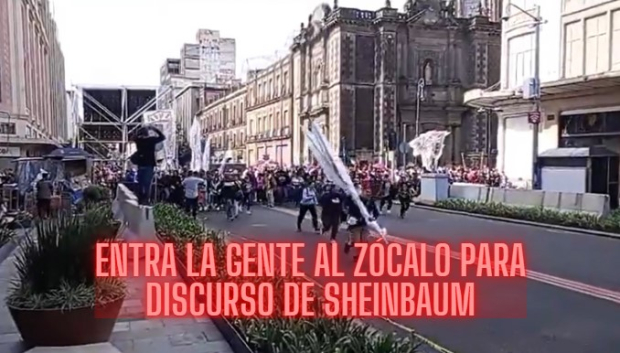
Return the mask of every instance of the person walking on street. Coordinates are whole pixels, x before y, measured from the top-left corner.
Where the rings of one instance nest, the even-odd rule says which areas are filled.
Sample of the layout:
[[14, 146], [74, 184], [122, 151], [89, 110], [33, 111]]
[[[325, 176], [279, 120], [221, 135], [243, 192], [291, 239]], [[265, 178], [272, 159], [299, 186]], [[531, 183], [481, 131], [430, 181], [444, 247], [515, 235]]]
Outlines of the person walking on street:
[[206, 185], [206, 181], [198, 176], [198, 172], [192, 172], [182, 181], [182, 185], [184, 189], [185, 199], [185, 208], [186, 212], [191, 214], [193, 218], [196, 218], [198, 210], [198, 203], [199, 191], [200, 185]]
[[319, 203], [322, 209], [321, 212], [321, 219], [323, 226], [322, 233], [330, 233], [330, 241], [335, 243], [341, 220], [341, 216], [343, 212], [343, 206], [345, 199], [342, 193], [337, 190], [333, 184], [328, 186], [328, 191], [321, 196]]
[[297, 228], [298, 232], [302, 232], [301, 226], [306, 214], [306, 213], [310, 212], [312, 219], [312, 225], [316, 232], [320, 232], [318, 225], [318, 220], [316, 206], [318, 202], [317, 195], [314, 185], [311, 180], [302, 190], [302, 194], [297, 222]]

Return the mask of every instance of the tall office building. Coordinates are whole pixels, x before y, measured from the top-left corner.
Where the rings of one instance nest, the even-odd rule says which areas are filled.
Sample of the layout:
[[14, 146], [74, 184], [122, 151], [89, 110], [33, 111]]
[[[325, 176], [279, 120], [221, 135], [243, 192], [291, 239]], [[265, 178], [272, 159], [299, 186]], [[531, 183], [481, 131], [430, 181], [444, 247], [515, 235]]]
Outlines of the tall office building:
[[222, 38], [219, 31], [205, 29], [201, 29], [197, 31], [196, 39], [197, 43], [188, 44], [184, 44], [181, 50], [181, 59], [180, 74], [191, 79], [197, 79], [206, 84], [229, 84], [235, 79], [236, 69], [236, 43], [235, 39], [229, 38]]
[[165, 93], [158, 102], [158, 109], [173, 110], [178, 124], [184, 132], [188, 131], [199, 108], [209, 103], [213, 94], [219, 94], [227, 89], [240, 83], [236, 78], [236, 40], [231, 38], [222, 38], [218, 30], [198, 29], [196, 36], [196, 43], [187, 43], [183, 45], [180, 55], [180, 59], [167, 58], [160, 71], [160, 91]]
[[219, 31], [204, 29], [200, 29], [197, 33], [196, 37], [200, 50], [200, 69], [201, 81], [210, 84], [229, 84], [235, 79], [236, 71], [236, 41], [232, 38], [221, 38]]
[[54, 148], [65, 139], [68, 130], [66, 126], [67, 116], [64, 58], [57, 35], [56, 25], [51, 13], [49, 0], [42, 0], [30, 3], [11, 0], [0, 0], [0, 159], [8, 159], [16, 157], [41, 155]]

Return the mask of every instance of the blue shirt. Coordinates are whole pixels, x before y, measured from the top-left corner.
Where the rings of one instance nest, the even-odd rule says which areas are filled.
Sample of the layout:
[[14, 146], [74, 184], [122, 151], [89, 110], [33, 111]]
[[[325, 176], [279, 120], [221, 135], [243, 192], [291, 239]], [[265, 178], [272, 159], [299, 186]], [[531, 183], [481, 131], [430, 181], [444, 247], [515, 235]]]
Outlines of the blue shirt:
[[308, 188], [307, 187], [303, 189], [302, 193], [302, 197], [300, 203], [302, 205], [316, 205], [318, 202], [316, 193], [314, 189]]

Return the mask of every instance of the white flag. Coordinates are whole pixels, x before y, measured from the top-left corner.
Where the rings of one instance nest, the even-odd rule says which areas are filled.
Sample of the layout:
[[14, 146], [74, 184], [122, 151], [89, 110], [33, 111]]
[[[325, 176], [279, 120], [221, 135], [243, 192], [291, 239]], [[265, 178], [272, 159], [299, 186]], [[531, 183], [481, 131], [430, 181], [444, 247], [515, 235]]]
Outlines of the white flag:
[[202, 159], [202, 151], [200, 131], [200, 124], [198, 119], [194, 119], [194, 121], [190, 129], [189, 140], [190, 147], [191, 153], [191, 158], [190, 169], [193, 171], [198, 171], [201, 169]]
[[210, 136], [207, 136], [205, 143], [204, 150], [202, 156], [202, 160], [201, 167], [202, 165], [202, 170], [207, 171], [209, 171], [210, 165]]
[[353, 201], [358, 207], [363, 217], [367, 224], [369, 230], [382, 237], [387, 244], [386, 232], [385, 228], [381, 228], [377, 222], [371, 218], [370, 214], [361, 200], [360, 196], [351, 179], [348, 171], [339, 157], [335, 152], [317, 125], [312, 121], [310, 128], [306, 130], [305, 134], [309, 143], [309, 147], [328, 179], [345, 191], [345, 193], [351, 197]]

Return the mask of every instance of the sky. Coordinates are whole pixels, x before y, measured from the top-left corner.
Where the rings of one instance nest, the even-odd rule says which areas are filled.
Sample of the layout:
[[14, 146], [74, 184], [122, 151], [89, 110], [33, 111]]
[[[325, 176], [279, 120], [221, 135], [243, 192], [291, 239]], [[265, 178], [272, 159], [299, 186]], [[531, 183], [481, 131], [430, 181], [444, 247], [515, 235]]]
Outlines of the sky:
[[[285, 53], [302, 22], [307, 23], [308, 17], [321, 2], [320, 0], [51, 0], [65, 61], [67, 85], [124, 85], [155, 86], [159, 85], [159, 71], [166, 58], [178, 58], [183, 43], [195, 43], [195, 35], [199, 28], [219, 30], [222, 36], [236, 39], [237, 77], [247, 70], [260, 68]], [[386, 0], [338, 0], [339, 6], [371, 10], [376, 10], [384, 6]], [[402, 8], [403, 1], [392, 1], [392, 6]], [[334, 0], [329, 0], [330, 7]]]

